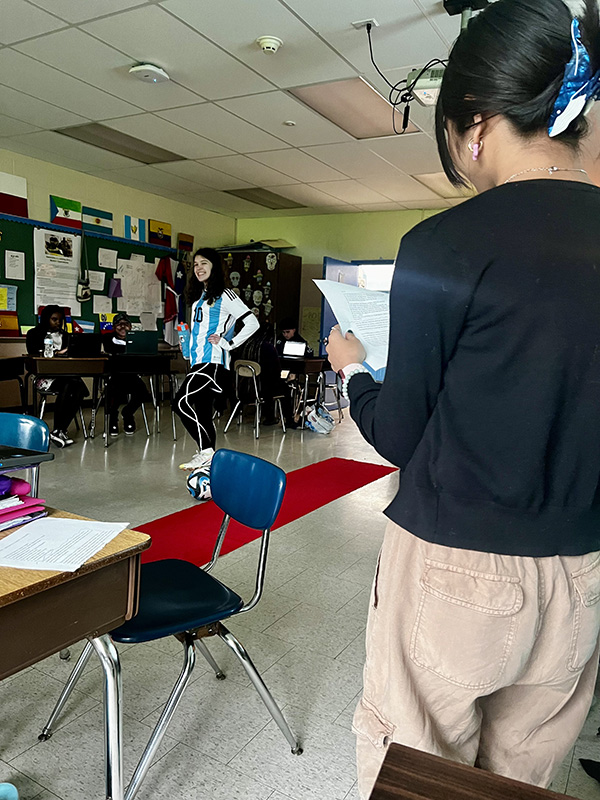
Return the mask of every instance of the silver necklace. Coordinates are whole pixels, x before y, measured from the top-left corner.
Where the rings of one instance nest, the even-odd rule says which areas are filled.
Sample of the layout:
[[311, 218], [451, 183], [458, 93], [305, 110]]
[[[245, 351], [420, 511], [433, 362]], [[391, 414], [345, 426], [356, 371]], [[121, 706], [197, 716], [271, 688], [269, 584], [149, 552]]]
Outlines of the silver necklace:
[[589, 176], [585, 169], [569, 168], [561, 168], [554, 166], [538, 168], [532, 168], [521, 171], [514, 174], [502, 183], [507, 184], [516, 178], [527, 173], [538, 172], [547, 172], [550, 176], [557, 172], [581, 172], [589, 178]]

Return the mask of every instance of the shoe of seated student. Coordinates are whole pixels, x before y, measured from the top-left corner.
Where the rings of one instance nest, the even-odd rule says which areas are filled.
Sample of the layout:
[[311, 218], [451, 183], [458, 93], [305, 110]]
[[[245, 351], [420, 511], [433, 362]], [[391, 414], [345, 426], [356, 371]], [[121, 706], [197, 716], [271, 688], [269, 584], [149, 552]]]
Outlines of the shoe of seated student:
[[129, 418], [123, 417], [124, 428], [125, 434], [130, 435], [134, 434], [136, 430], [136, 426], [135, 421], [133, 417], [127, 417]]
[[66, 434], [67, 433], [56, 429], [50, 433], [50, 438], [53, 443], [58, 447], [63, 448], [71, 445], [75, 442]]
[[200, 467], [209, 466], [214, 454], [214, 448], [208, 448], [201, 451], [197, 451], [189, 461], [179, 465], [179, 469], [186, 470], [193, 470]]
[[118, 420], [112, 418], [109, 422], [109, 432], [110, 436], [118, 436], [119, 434], [119, 427]]
[[293, 417], [289, 420], [286, 420], [285, 423], [286, 429], [297, 429], [301, 427], [301, 425], [300, 421], [296, 421]]

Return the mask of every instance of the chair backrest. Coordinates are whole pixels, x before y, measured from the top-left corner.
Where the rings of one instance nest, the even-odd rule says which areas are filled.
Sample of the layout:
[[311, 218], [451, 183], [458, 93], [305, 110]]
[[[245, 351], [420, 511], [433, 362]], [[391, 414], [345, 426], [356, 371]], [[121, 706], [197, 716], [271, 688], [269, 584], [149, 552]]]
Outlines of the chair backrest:
[[261, 367], [259, 363], [251, 360], [238, 359], [235, 363], [234, 368], [237, 374], [241, 377], [251, 378], [260, 376], [261, 371]]
[[47, 424], [38, 418], [32, 416], [13, 413], [0, 412], [0, 444], [47, 453], [49, 449], [49, 430]]
[[233, 519], [253, 529], [264, 530], [271, 527], [279, 512], [284, 495], [286, 483], [286, 475], [279, 467], [262, 459], [248, 454], [221, 448], [214, 455], [211, 463], [210, 478], [212, 498], [219, 508]]

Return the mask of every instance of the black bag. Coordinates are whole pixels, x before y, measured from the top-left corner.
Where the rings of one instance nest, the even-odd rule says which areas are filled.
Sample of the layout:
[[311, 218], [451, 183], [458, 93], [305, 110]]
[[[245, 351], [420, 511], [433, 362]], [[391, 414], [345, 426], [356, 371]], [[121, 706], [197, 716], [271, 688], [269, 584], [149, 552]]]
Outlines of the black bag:
[[92, 292], [90, 286], [90, 281], [89, 277], [87, 253], [85, 246], [84, 236], [82, 231], [81, 244], [81, 254], [80, 273], [78, 279], [76, 290], [76, 298], [78, 302], [85, 302], [92, 299]]

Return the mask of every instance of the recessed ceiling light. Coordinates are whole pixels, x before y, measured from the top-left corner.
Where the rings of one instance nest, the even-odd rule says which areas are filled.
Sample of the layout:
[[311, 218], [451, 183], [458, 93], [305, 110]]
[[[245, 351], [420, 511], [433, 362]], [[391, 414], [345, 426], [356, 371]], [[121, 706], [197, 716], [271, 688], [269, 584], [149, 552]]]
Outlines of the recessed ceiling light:
[[[294, 88], [289, 90], [291, 94], [315, 111], [357, 139], [365, 139], [395, 135], [392, 120], [393, 106], [377, 90], [361, 77]], [[410, 122], [406, 133], [415, 133], [421, 130]], [[401, 118], [397, 124], [401, 126]]]
[[73, 126], [56, 130], [56, 133], [81, 141], [94, 146], [135, 160], [147, 164], [153, 164], [185, 160], [184, 156], [166, 150], [99, 123], [87, 123], [83, 125]]

